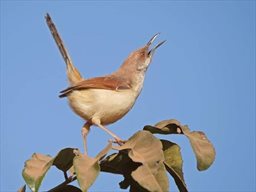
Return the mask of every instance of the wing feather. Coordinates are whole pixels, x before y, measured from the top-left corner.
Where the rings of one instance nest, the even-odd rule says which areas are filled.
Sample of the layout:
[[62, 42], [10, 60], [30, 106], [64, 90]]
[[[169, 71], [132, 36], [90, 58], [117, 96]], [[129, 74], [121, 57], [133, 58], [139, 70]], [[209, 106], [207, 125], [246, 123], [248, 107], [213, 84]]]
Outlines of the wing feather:
[[76, 83], [76, 84], [61, 91], [59, 97], [65, 97], [70, 93], [75, 90], [90, 89], [98, 89], [117, 90], [122, 90], [131, 88], [131, 86], [130, 82], [126, 79], [118, 77], [112, 76], [108, 76], [104, 77], [99, 77], [88, 79], [86, 79], [80, 82]]

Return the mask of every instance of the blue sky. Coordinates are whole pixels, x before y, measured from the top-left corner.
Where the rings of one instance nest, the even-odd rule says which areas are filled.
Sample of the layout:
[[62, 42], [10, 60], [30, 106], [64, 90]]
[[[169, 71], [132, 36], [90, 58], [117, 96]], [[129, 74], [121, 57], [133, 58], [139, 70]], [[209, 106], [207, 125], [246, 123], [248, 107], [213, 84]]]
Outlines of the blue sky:
[[[65, 99], [58, 99], [58, 92], [67, 86], [64, 63], [44, 20], [46, 12], [50, 13], [70, 53], [74, 63], [85, 77], [92, 77], [107, 74], [117, 69], [130, 52], [142, 46], [157, 32], [162, 32], [157, 41], [168, 40], [165, 44], [158, 49], [147, 73], [143, 90], [133, 109], [123, 119], [108, 127], [122, 138], [127, 138], [147, 124], [152, 124], [165, 119], [175, 118], [183, 124], [188, 124], [190, 129], [204, 131], [215, 146], [217, 154], [215, 163], [206, 172], [197, 172], [196, 161], [187, 139], [181, 136], [166, 136], [161, 138], [169, 139], [179, 144], [182, 149], [184, 164], [183, 172], [189, 191], [255, 191], [255, 145], [255, 34], [255, 1], [153, 1], [129, 2], [113, 1], [107, 2], [61, 1], [1, 1], [1, 142], [1, 169], [0, 191], [15, 191], [24, 184], [21, 173], [25, 161], [35, 152], [54, 155], [61, 149], [67, 147], [76, 147], [83, 149], [80, 131], [83, 121], [70, 110]], [[123, 177], [101, 174], [90, 191], [111, 191], [120, 189], [118, 183]], [[89, 137], [89, 153], [92, 157], [105, 146], [109, 136], [96, 127], [91, 130]], [[64, 177], [53, 167], [46, 176], [41, 189], [46, 190], [61, 182]], [[171, 178], [171, 191], [178, 191]]]

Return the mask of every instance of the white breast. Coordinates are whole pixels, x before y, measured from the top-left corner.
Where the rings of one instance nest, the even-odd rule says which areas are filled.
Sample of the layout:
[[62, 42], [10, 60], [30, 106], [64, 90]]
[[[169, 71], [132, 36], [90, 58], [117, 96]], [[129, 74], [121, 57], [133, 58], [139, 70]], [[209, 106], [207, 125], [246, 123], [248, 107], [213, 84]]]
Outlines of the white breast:
[[138, 95], [138, 93], [132, 90], [124, 90], [118, 91], [98, 89], [88, 89], [82, 90], [73, 91], [68, 97], [69, 102], [70, 106], [74, 111], [76, 113], [81, 117], [86, 120], [91, 120], [94, 116], [100, 119], [102, 124], [104, 125], [112, 123], [120, 119], [131, 109], [135, 102]]

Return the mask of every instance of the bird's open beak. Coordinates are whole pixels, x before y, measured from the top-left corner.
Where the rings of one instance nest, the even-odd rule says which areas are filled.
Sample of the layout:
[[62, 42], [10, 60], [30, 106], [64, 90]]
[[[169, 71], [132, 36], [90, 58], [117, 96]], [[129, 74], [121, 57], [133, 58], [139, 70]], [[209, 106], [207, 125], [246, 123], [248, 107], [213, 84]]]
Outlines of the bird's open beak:
[[[148, 55], [151, 56], [154, 54], [155, 50], [159, 47], [164, 43], [167, 41], [165, 40], [163, 41], [158, 44], [148, 52]], [[153, 43], [156, 38], [160, 33], [158, 33], [152, 37], [149, 41], [146, 46], [148, 47]]]

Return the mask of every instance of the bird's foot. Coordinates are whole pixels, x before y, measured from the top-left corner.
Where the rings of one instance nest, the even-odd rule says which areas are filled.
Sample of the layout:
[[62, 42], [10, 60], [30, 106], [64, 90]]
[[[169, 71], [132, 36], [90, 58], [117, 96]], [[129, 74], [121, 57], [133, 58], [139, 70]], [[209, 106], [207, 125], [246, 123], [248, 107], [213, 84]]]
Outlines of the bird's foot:
[[126, 141], [116, 137], [115, 136], [114, 140], [110, 140], [111, 142], [116, 143], [121, 146], [122, 145], [126, 143]]

